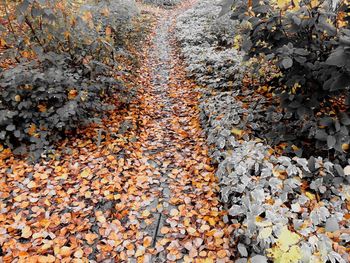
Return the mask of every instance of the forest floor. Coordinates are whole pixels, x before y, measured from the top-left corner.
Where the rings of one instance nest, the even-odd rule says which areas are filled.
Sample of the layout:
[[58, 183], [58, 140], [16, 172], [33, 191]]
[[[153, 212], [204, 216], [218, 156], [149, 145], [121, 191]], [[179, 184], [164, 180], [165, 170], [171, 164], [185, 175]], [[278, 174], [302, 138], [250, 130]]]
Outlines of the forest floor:
[[204, 132], [200, 127], [198, 101], [200, 95], [196, 90], [196, 85], [186, 78], [185, 67], [179, 56], [172, 31], [177, 16], [191, 5], [191, 0], [171, 10], [143, 7], [142, 12], [154, 17], [153, 32], [146, 41], [149, 45], [138, 54], [141, 64], [135, 82], [139, 87], [138, 94], [128, 110], [110, 112], [109, 118], [104, 121], [102, 139], [97, 141], [98, 128], [92, 127], [81, 130], [78, 136], [65, 141], [53, 159], [33, 165], [9, 156], [1, 160], [0, 177], [1, 194], [0, 239], [1, 246], [0, 253], [4, 262], [72, 262], [125, 262], [232, 262], [230, 237], [233, 227], [224, 223], [225, 212], [221, 211], [215, 169], [210, 163]]

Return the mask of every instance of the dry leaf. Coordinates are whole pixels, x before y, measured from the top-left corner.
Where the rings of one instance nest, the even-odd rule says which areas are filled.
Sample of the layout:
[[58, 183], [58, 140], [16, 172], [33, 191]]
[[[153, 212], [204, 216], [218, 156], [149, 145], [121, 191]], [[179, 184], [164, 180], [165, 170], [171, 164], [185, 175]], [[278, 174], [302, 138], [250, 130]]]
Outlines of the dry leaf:
[[22, 230], [22, 232], [21, 237], [26, 238], [30, 238], [32, 236], [32, 232], [30, 227], [29, 226], [25, 226]]

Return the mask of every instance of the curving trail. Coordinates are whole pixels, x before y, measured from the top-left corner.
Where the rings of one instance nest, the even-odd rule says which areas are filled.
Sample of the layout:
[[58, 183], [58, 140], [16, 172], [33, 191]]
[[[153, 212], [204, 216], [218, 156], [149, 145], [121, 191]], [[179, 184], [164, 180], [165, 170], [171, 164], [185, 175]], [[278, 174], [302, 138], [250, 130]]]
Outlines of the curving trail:
[[151, 42], [150, 48], [143, 53], [144, 58], [140, 73], [140, 82], [143, 87], [138, 100], [142, 103], [138, 107], [142, 125], [140, 136], [141, 149], [145, 162], [152, 165], [154, 170], [150, 177], [154, 183], [145, 194], [152, 192], [153, 202], [147, 209], [151, 211], [152, 224], [146, 227], [147, 234], [152, 237], [152, 242], [155, 248], [152, 262], [165, 262], [181, 260], [188, 262], [231, 262], [229, 233], [233, 230], [222, 221], [224, 213], [219, 211], [219, 200], [216, 192], [217, 188], [214, 169], [211, 165], [203, 132], [200, 127], [198, 104], [199, 93], [195, 91], [195, 84], [186, 79], [184, 67], [175, 47], [175, 41], [172, 36], [172, 26], [177, 16], [192, 3], [188, 2], [174, 10], [158, 10], [158, 19]]
[[140, 87], [138, 96], [128, 109], [120, 109], [110, 112], [103, 124], [90, 126], [78, 131], [78, 135], [64, 141], [57, 146], [57, 151], [40, 163], [33, 165], [17, 159], [8, 152], [1, 153], [0, 160], [0, 262], [192, 262], [233, 262], [233, 257], [230, 253], [230, 232], [234, 229], [223, 222], [225, 213], [221, 212], [214, 169], [211, 165], [203, 132], [200, 127], [198, 104], [199, 93], [195, 91], [195, 84], [186, 79], [184, 67], [177, 52], [171, 28], [177, 16], [191, 5], [191, 1], [184, 1], [183, 5], [171, 10], [143, 7], [143, 11], [157, 18], [153, 32], [146, 41], [145, 49], [139, 52], [141, 64], [135, 83]]

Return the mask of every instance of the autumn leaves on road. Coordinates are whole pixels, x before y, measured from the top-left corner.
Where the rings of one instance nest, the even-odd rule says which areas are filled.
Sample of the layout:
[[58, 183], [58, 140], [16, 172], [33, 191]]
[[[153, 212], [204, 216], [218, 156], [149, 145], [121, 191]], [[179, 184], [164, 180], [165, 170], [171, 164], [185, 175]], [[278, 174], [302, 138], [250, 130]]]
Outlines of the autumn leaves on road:
[[[62, 151], [52, 160], [34, 165], [12, 159], [3, 160], [0, 181], [2, 202], [0, 208], [3, 212], [0, 219], [0, 241], [3, 245], [0, 251], [5, 262], [16, 260], [28, 262], [89, 262], [93, 261], [116, 262], [231, 262], [229, 233], [234, 229], [223, 222], [224, 212], [220, 212], [220, 207], [214, 170], [208, 157], [208, 150], [199, 122], [198, 97], [194, 83], [186, 79], [184, 67], [176, 50], [171, 31], [175, 18], [187, 5], [183, 5], [172, 11], [147, 8], [146, 12], [150, 12], [157, 18], [154, 24], [154, 33], [148, 38], [149, 47], [139, 54], [141, 65], [135, 81], [139, 88], [139, 94], [128, 111], [112, 111], [102, 127], [108, 132], [100, 144], [96, 144], [97, 128], [91, 127], [81, 131], [81, 136], [61, 146]], [[117, 132], [127, 121], [131, 128], [124, 135]]]

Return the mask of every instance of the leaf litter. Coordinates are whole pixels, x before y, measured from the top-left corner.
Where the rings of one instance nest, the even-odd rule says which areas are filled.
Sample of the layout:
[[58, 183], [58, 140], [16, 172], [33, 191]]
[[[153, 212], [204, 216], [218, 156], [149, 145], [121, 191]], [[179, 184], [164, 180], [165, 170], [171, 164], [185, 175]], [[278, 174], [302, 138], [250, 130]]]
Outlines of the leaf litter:
[[[186, 262], [231, 262], [230, 235], [234, 228], [223, 221], [226, 212], [220, 210], [217, 181], [214, 168], [211, 164], [203, 132], [200, 127], [198, 103], [199, 95], [195, 90], [195, 84], [187, 79], [183, 64], [174, 46], [175, 42], [170, 31], [176, 16], [192, 4], [190, 0], [174, 10], [168, 11], [146, 6], [143, 10], [156, 18], [153, 24], [154, 31], [144, 42], [147, 47], [139, 51], [138, 56], [141, 64], [132, 83], [140, 88], [137, 97], [128, 108], [110, 111], [102, 124], [94, 124], [79, 130], [76, 136], [61, 142], [57, 150], [35, 165], [14, 158], [10, 152], [2, 150], [0, 161], [0, 197], [3, 201], [0, 205], [0, 253], [4, 262], [70, 262], [99, 262], [105, 260], [121, 262], [175, 262], [179, 260]], [[125, 133], [118, 133], [126, 122], [129, 127]]]

